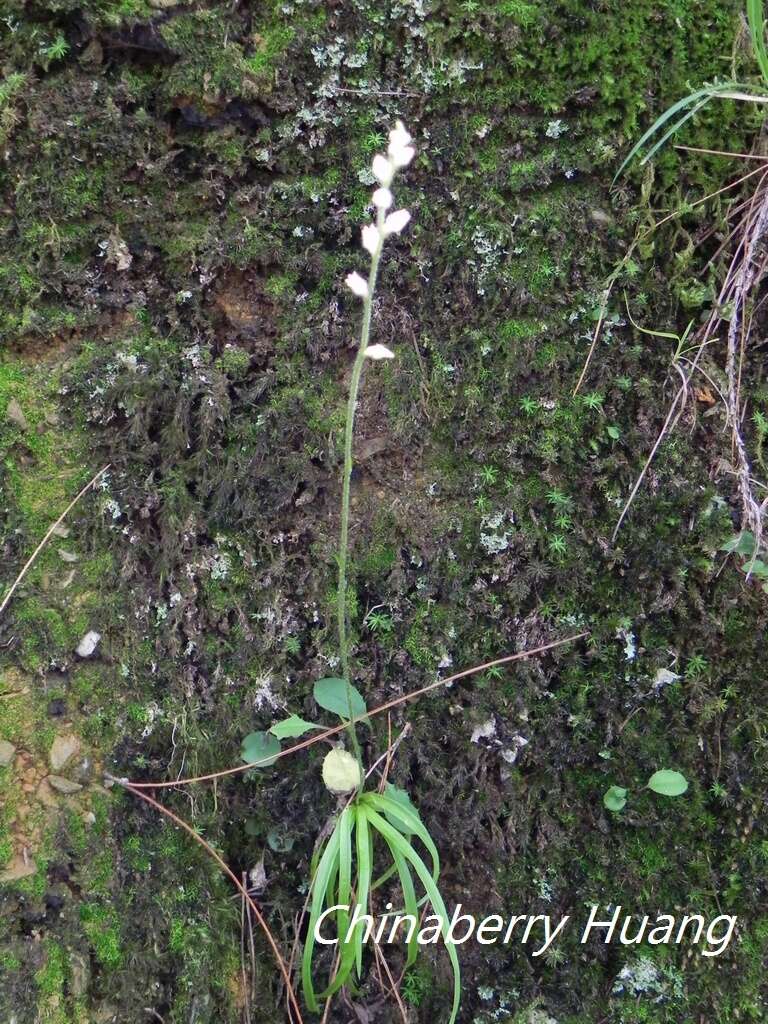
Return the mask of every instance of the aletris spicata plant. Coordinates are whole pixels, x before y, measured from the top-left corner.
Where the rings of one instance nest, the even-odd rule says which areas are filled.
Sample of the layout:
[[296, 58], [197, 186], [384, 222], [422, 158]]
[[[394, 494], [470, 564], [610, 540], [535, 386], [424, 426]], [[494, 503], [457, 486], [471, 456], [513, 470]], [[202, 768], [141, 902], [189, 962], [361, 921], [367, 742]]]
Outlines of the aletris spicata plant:
[[[418, 957], [417, 931], [421, 924], [444, 939], [453, 972], [453, 998], [449, 1024], [456, 1020], [460, 997], [460, 971], [455, 947], [448, 937], [449, 917], [438, 887], [440, 860], [435, 845], [407, 793], [388, 783], [384, 788], [365, 791], [365, 782], [376, 766], [365, 772], [356, 725], [366, 723], [366, 702], [351, 680], [347, 601], [350, 536], [350, 492], [356, 407], [366, 361], [393, 359], [395, 354], [383, 344], [370, 342], [374, 296], [385, 240], [403, 231], [410, 219], [409, 210], [393, 208], [392, 186], [397, 173], [411, 162], [415, 154], [410, 135], [399, 120], [389, 135], [388, 152], [374, 156], [371, 169], [378, 184], [371, 198], [376, 218], [361, 228], [361, 244], [370, 257], [367, 278], [352, 270], [344, 283], [362, 302], [362, 320], [359, 341], [351, 375], [345, 423], [336, 610], [341, 677], [317, 680], [313, 691], [316, 704], [342, 719], [352, 752], [337, 746], [325, 756], [322, 769], [324, 785], [339, 798], [339, 810], [325, 831], [329, 835], [317, 848], [310, 870], [309, 920], [302, 961], [302, 985], [308, 1009], [318, 1013], [321, 1001], [362, 975], [364, 948], [371, 931], [365, 920], [373, 892], [395, 877], [402, 896], [403, 911], [389, 912], [384, 918], [400, 918], [406, 938], [406, 968]], [[325, 726], [292, 715], [263, 732], [250, 733], [243, 742], [243, 761], [265, 767], [275, 762], [282, 739], [295, 738]], [[337, 962], [326, 987], [318, 994], [315, 989], [312, 964], [318, 924], [335, 918], [338, 946]], [[375, 860], [383, 853], [387, 862], [378, 878], [374, 873]], [[420, 906], [429, 905], [432, 911], [420, 925]], [[416, 843], [426, 851], [430, 864], [426, 862]], [[354, 923], [349, 908], [358, 910]]]

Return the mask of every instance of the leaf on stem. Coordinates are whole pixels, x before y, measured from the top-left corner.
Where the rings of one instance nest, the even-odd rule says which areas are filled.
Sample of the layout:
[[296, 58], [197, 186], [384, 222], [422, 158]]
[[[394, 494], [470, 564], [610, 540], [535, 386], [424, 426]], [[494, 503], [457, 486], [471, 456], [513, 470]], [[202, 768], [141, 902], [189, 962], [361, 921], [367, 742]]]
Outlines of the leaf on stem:
[[314, 729], [323, 730], [324, 726], [301, 719], [298, 715], [292, 714], [288, 718], [276, 723], [267, 731], [278, 739], [297, 738]]
[[350, 683], [349, 693], [345, 679], [329, 677], [317, 681], [314, 686], [314, 699], [319, 706], [337, 715], [345, 720], [350, 720], [350, 709], [354, 718], [366, 715], [367, 709], [364, 699], [357, 689]]
[[281, 750], [280, 742], [276, 737], [266, 732], [252, 732], [245, 737], [242, 743], [242, 760], [254, 767], [268, 767], [275, 763]]

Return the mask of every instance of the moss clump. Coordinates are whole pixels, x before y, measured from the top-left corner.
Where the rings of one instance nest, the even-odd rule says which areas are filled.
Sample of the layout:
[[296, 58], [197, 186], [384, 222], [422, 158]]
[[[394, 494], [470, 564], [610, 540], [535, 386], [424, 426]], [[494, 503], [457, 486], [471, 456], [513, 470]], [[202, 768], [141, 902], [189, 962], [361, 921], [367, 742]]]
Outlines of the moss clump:
[[120, 922], [114, 908], [89, 901], [82, 904], [79, 911], [80, 919], [96, 960], [105, 968], [114, 970], [123, 963]]
[[69, 1024], [65, 1004], [66, 958], [64, 949], [57, 943], [50, 941], [44, 944], [45, 963], [34, 975], [38, 993], [38, 1019], [46, 1024]]

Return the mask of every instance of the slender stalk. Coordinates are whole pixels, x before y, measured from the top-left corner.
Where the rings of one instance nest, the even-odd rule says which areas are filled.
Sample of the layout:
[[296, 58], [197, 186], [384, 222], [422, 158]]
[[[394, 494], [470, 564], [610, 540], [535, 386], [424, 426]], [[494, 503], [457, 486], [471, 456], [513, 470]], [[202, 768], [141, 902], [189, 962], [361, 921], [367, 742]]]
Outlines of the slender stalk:
[[351, 721], [354, 717], [349, 662], [349, 640], [347, 626], [347, 572], [348, 558], [351, 478], [353, 466], [353, 449], [354, 427], [357, 400], [365, 359], [365, 351], [369, 342], [373, 300], [383, 242], [384, 211], [379, 207], [377, 214], [377, 227], [379, 231], [379, 243], [371, 259], [368, 281], [368, 289], [363, 306], [363, 317], [359, 345], [353, 366], [346, 415], [340, 534], [338, 560], [337, 621], [342, 676], [346, 682], [348, 707], [350, 723], [348, 729], [356, 758], [360, 767], [361, 785], [364, 775], [361, 752], [355, 726]]
[[88, 482], [70, 503], [64, 511], [50, 527], [21, 570], [0, 604], [0, 616], [4, 612], [14, 593], [57, 528], [76, 504], [110, 467], [108, 463]]

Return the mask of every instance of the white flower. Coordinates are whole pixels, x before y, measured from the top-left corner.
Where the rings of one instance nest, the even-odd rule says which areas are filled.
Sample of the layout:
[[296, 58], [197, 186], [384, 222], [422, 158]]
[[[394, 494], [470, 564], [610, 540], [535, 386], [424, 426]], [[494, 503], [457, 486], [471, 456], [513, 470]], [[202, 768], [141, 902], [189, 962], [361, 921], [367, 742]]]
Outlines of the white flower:
[[373, 158], [372, 165], [372, 172], [375, 177], [380, 183], [385, 188], [389, 186], [392, 180], [394, 169], [391, 161], [386, 159], [383, 155], [378, 154]]
[[400, 209], [386, 216], [384, 224], [384, 234], [387, 235], [401, 232], [410, 220], [410, 212], [404, 209]]
[[380, 344], [374, 344], [366, 348], [364, 353], [365, 357], [378, 361], [384, 359], [394, 359], [394, 353], [384, 345]]
[[352, 272], [346, 277], [345, 282], [353, 293], [360, 298], [366, 298], [369, 292], [368, 285], [364, 278], [356, 272]]
[[398, 120], [394, 129], [389, 132], [389, 155], [393, 156], [395, 152], [409, 146], [412, 141], [412, 138], [403, 125], [402, 121]]
[[393, 166], [397, 169], [408, 165], [415, 155], [415, 151], [413, 147], [403, 147], [391, 155], [391, 159]]
[[378, 208], [386, 210], [393, 204], [393, 197], [391, 192], [388, 188], [380, 187], [374, 191], [372, 198], [373, 204]]
[[381, 236], [378, 228], [373, 223], [362, 227], [362, 244], [365, 249], [373, 255], [378, 251], [381, 241]]

